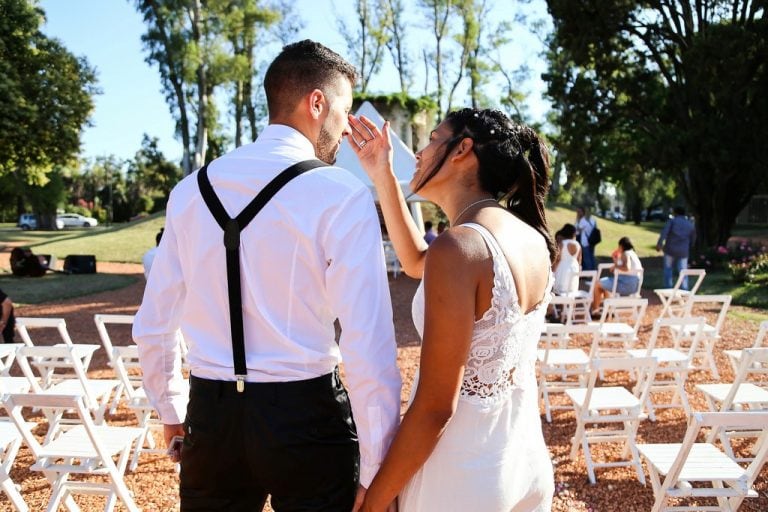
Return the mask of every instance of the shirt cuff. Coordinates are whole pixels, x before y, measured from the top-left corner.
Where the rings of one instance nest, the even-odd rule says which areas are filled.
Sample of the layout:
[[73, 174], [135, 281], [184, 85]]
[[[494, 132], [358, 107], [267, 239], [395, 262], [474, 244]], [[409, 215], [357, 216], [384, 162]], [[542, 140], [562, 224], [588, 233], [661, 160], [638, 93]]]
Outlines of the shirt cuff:
[[181, 424], [185, 421], [188, 398], [184, 396], [178, 396], [171, 398], [170, 402], [158, 406], [158, 411], [157, 411], [162, 423], [168, 425], [177, 424]]
[[371, 465], [361, 464], [360, 477], [360, 484], [367, 489], [380, 468], [380, 464]]

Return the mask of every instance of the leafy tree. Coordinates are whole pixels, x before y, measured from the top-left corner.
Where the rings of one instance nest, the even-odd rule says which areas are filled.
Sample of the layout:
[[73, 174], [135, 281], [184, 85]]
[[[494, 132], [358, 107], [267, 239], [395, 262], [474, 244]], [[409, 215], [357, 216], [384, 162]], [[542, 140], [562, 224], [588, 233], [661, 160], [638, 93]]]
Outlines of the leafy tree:
[[[97, 93], [95, 73], [84, 58], [73, 56], [56, 40], [47, 37], [39, 31], [45, 17], [43, 11], [27, 0], [0, 0], [0, 118], [0, 177], [13, 173], [12, 187], [20, 198], [17, 202], [20, 209], [24, 204], [23, 197], [34, 205], [44, 227], [47, 223], [43, 215], [55, 213], [55, 200], [47, 200], [54, 196], [41, 189], [51, 178], [54, 167], [69, 162], [79, 152], [81, 131], [93, 109], [93, 95]], [[48, 199], [34, 197], [39, 193], [44, 193]]]
[[411, 60], [407, 52], [406, 38], [407, 26], [403, 17], [405, 10], [402, 0], [380, 0], [383, 9], [385, 14], [384, 29], [387, 39], [386, 45], [393, 60], [394, 65], [398, 73], [400, 85], [400, 92], [404, 95], [408, 95], [412, 80]]
[[428, 52], [425, 48], [424, 55], [425, 65], [428, 70], [431, 66], [435, 71], [436, 75], [436, 98], [438, 106], [438, 116], [443, 116], [443, 100], [445, 91], [444, 72], [445, 60], [443, 43], [445, 38], [449, 32], [450, 22], [453, 11], [452, 7], [455, 0], [419, 0], [419, 5], [425, 14], [434, 38], [434, 50]]
[[383, 55], [388, 39], [384, 26], [386, 15], [379, 2], [372, 0], [355, 0], [355, 21], [354, 28], [349, 28], [343, 19], [339, 18], [337, 21], [339, 30], [346, 42], [352, 64], [354, 64], [360, 73], [359, 92], [365, 94], [372, 78], [381, 69]]
[[[699, 242], [703, 245], [725, 244], [739, 212], [766, 178], [768, 120], [768, 24], [765, 19], [765, 3], [746, 0], [668, 1], [628, 2], [624, 0], [571, 2], [567, 0], [547, 0], [555, 25], [550, 55], [549, 91], [559, 109], [562, 148], [568, 156], [568, 168], [586, 169], [596, 181], [609, 176], [626, 180], [627, 168], [639, 163], [639, 173], [654, 170], [673, 177], [695, 215]], [[622, 157], [629, 162], [621, 166], [622, 145], [633, 149]]]

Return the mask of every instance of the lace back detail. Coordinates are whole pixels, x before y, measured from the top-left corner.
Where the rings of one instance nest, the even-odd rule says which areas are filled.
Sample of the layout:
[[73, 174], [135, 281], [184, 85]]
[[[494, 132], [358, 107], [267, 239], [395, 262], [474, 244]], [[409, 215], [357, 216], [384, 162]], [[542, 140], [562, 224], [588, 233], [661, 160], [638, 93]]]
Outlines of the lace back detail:
[[[476, 230], [484, 239], [492, 255], [494, 276], [491, 306], [475, 324], [460, 395], [462, 399], [485, 404], [506, 400], [514, 389], [535, 386], [535, 354], [548, 298], [543, 301], [527, 314], [521, 311], [513, 276], [505, 257], [497, 241], [487, 229], [478, 224], [468, 223], [462, 225]], [[550, 274], [546, 298], [553, 279]]]

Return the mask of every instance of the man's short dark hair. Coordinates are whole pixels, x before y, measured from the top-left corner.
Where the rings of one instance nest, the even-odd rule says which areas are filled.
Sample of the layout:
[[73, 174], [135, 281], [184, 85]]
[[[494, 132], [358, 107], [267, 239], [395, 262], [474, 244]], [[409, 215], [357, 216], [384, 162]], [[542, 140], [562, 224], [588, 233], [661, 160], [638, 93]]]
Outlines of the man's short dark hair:
[[677, 215], [685, 215], [685, 208], [681, 206], [675, 206], [673, 210], [673, 212]]
[[354, 66], [345, 60], [338, 54], [321, 44], [308, 39], [285, 46], [281, 52], [270, 65], [265, 76], [264, 85], [270, 117], [292, 112], [301, 98], [316, 88], [327, 94], [327, 88], [341, 75], [347, 78], [353, 86], [357, 80], [357, 72]]

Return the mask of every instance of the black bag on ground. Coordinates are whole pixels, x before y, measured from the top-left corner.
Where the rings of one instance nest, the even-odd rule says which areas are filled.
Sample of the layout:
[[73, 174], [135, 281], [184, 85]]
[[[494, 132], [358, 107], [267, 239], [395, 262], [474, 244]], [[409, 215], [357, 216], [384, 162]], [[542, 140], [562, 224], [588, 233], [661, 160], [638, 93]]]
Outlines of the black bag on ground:
[[91, 274], [96, 273], [96, 259], [94, 255], [68, 255], [65, 259], [63, 268], [64, 272], [72, 274]]
[[34, 255], [32, 251], [28, 248], [17, 247], [12, 250], [10, 260], [12, 273], [16, 276], [23, 277], [40, 277], [46, 274], [47, 268], [43, 264], [38, 256]]

